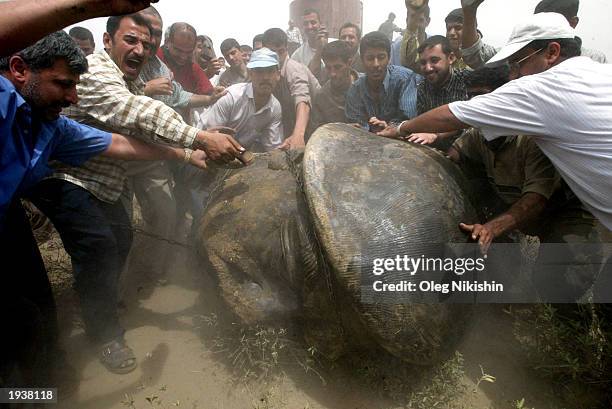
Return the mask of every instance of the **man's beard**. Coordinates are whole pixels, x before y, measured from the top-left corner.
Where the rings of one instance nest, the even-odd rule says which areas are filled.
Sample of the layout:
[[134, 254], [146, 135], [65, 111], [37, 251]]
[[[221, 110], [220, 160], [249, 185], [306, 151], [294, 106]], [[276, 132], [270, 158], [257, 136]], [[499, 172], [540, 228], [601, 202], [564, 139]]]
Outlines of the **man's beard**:
[[69, 106], [69, 104], [62, 103], [50, 104], [45, 102], [40, 92], [40, 81], [37, 75], [35, 73], [29, 81], [25, 83], [20, 92], [23, 98], [27, 101], [35, 115], [47, 120], [53, 120], [58, 118], [49, 112], [52, 109], [60, 109]]

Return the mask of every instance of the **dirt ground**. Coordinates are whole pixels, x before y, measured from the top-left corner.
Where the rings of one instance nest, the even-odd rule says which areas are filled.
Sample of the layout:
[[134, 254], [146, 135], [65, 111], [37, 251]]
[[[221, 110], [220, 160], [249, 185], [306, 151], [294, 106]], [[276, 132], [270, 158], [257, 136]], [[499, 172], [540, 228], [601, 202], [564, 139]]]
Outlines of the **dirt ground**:
[[[84, 335], [80, 321], [78, 301], [71, 287], [70, 267], [57, 236], [43, 248], [58, 301], [63, 343], [80, 380], [77, 390], [70, 396], [61, 396], [57, 408], [78, 409], [162, 408], [236, 409], [275, 408], [299, 409], [332, 408], [336, 409], [459, 408], [473, 409], [504, 408], [561, 408], [551, 385], [531, 371], [511, 332], [511, 319], [501, 306], [484, 306], [478, 310], [472, 326], [459, 348], [464, 364], [452, 366], [445, 376], [434, 379], [435, 369], [412, 368], [378, 352], [367, 357], [358, 352], [332, 365], [301, 359], [309, 354], [307, 346], [299, 344], [299, 336], [290, 329], [274, 332], [261, 329], [249, 332], [238, 332], [225, 308], [216, 296], [213, 281], [199, 266], [189, 249], [175, 246], [173, 272], [164, 282], [154, 281], [138, 271], [137, 259], [144, 256], [133, 251], [129, 268], [122, 278], [121, 297], [123, 304], [121, 319], [127, 331], [126, 338], [138, 357], [139, 367], [128, 375], [112, 375], [97, 361], [97, 354]], [[275, 352], [287, 357], [289, 349], [295, 350], [294, 359], [279, 359]], [[136, 235], [134, 249], [143, 237]]]

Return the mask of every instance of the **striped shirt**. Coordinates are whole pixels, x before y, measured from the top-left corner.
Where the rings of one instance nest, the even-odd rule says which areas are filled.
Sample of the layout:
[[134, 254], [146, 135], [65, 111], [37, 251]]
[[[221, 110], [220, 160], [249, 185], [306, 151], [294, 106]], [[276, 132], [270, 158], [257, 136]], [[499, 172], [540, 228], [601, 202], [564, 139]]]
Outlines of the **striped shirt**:
[[416, 116], [417, 83], [421, 80], [421, 76], [404, 67], [389, 65], [378, 102], [370, 96], [367, 84], [367, 76], [363, 76], [353, 83], [346, 96], [346, 116], [349, 123], [359, 123], [362, 127], [367, 128], [369, 119], [373, 117], [389, 122], [397, 123]]
[[456, 70], [452, 67], [450, 77], [441, 87], [435, 87], [431, 82], [424, 80], [419, 83], [417, 93], [417, 110], [418, 116], [437, 107], [457, 101], [464, 101], [468, 99], [467, 90], [465, 83], [465, 79], [467, 70]]
[[[63, 113], [76, 121], [104, 130], [150, 141], [170, 143], [187, 147], [191, 146], [199, 130], [185, 124], [179, 114], [162, 102], [143, 96], [144, 84], [140, 79], [127, 82], [120, 70], [105, 51], [100, 51], [87, 57], [89, 64], [89, 72], [81, 76], [81, 82], [77, 85], [78, 103], [66, 109]], [[73, 167], [54, 163], [55, 172], [52, 177], [68, 181], [84, 188], [103, 201], [113, 203], [120, 197], [126, 180], [125, 171], [126, 163], [120, 160], [104, 157], [95, 157], [78, 167]]]

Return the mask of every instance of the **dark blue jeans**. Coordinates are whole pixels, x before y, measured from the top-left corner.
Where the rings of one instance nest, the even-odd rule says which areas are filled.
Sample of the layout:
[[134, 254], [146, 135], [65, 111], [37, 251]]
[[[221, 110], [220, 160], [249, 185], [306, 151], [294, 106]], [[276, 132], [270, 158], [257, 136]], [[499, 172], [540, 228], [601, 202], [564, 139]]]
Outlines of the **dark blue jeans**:
[[83, 318], [87, 335], [96, 342], [106, 342], [123, 335], [124, 331], [120, 325], [117, 314], [118, 292], [118, 280], [127, 258], [132, 242], [132, 232], [129, 218], [123, 205], [120, 200], [112, 204], [101, 201], [88, 191], [67, 181], [56, 179], [47, 179], [38, 184], [28, 195], [31, 201], [50, 219], [61, 236], [64, 247], [71, 258], [75, 283], [75, 289], [79, 296]]

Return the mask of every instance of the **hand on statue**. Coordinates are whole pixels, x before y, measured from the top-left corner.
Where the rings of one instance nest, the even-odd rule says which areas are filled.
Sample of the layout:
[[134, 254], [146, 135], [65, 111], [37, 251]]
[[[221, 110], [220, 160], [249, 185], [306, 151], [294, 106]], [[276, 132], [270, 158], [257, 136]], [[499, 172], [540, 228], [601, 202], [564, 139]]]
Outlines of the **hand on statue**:
[[486, 224], [482, 225], [478, 224], [469, 225], [464, 223], [460, 223], [459, 226], [463, 231], [469, 233], [471, 239], [478, 242], [481, 252], [485, 256], [487, 253], [489, 248], [495, 237], [493, 232], [491, 228]]
[[372, 132], [376, 133], [382, 131], [386, 128], [388, 127], [388, 123], [375, 117], [371, 117], [368, 122], [370, 132]]
[[400, 136], [397, 129], [397, 126], [388, 126], [384, 129], [376, 133], [377, 135], [389, 138], [397, 139], [401, 137]]
[[277, 148], [281, 150], [286, 150], [298, 148], [301, 148], [305, 146], [304, 138], [305, 137], [294, 134], [293, 134], [283, 141], [283, 143]]
[[435, 142], [438, 138], [437, 134], [433, 133], [415, 133], [401, 139], [408, 140], [406, 141], [417, 143], [425, 145], [429, 145]]
[[212, 160], [226, 162], [230, 162], [235, 159], [239, 159], [242, 153], [246, 151], [233, 137], [226, 133], [219, 132], [219, 128], [206, 131], [200, 131], [194, 142], [194, 149], [201, 149], [205, 151], [208, 157]]
[[204, 150], [194, 150], [191, 154], [191, 155], [188, 162], [193, 166], [194, 166], [201, 169], [205, 169], [207, 168], [206, 159], [208, 158]]

